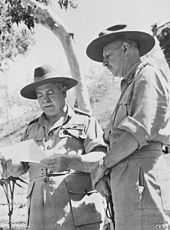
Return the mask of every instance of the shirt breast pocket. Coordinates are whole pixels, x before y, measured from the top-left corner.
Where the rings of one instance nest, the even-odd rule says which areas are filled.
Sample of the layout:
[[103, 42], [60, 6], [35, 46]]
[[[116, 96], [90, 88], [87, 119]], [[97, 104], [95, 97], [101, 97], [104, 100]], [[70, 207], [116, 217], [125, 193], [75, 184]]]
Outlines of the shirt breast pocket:
[[76, 139], [83, 140], [86, 138], [86, 133], [85, 135], [84, 129], [76, 128], [77, 127], [73, 128], [64, 128], [60, 130], [59, 135], [61, 138], [64, 137], [71, 137]]
[[66, 139], [66, 143], [65, 147], [69, 153], [73, 151], [77, 154], [81, 154], [80, 155], [84, 153], [84, 140], [86, 139], [86, 135], [84, 131], [84, 129], [82, 129], [75, 127], [69, 127], [61, 129], [59, 133], [59, 137], [62, 139]]

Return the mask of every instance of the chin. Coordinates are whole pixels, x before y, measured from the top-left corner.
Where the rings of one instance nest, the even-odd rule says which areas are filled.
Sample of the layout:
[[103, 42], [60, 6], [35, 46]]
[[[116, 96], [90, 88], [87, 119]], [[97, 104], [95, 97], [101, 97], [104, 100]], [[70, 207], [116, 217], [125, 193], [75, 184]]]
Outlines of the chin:
[[44, 110], [44, 113], [48, 116], [56, 116], [59, 112], [47, 110]]

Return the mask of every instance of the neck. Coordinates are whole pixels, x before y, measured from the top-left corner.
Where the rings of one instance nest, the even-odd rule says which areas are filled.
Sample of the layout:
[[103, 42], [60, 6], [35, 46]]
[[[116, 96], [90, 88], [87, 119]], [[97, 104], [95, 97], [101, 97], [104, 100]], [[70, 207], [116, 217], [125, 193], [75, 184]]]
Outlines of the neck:
[[60, 112], [55, 115], [47, 115], [46, 113], [46, 118], [49, 124], [52, 125], [56, 122], [63, 118], [64, 120], [66, 113], [67, 108], [65, 105], [61, 110]]
[[130, 57], [126, 60], [126, 64], [123, 66], [125, 68], [122, 68], [122, 76], [123, 78], [126, 77], [126, 76], [134, 65], [139, 62], [140, 62], [140, 57], [138, 56], [132, 56], [134, 57]]

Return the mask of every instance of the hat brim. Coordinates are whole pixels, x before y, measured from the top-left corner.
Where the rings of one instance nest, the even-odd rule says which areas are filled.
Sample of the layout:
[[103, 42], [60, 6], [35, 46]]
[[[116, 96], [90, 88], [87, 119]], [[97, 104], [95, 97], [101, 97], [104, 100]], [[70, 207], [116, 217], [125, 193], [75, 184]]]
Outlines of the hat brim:
[[103, 62], [103, 48], [108, 44], [115, 41], [116, 40], [128, 40], [135, 41], [137, 44], [139, 49], [139, 53], [141, 57], [142, 56], [149, 52], [154, 46], [155, 42], [155, 39], [149, 34], [144, 32], [138, 31], [122, 31], [120, 32], [116, 32], [108, 34], [105, 35], [93, 40], [88, 46], [86, 52], [87, 56], [93, 60], [95, 61], [102, 62]]
[[66, 90], [68, 90], [77, 85], [78, 83], [78, 81], [74, 79], [66, 77], [51, 77], [53, 78], [45, 79], [29, 84], [23, 88], [21, 89], [20, 93], [24, 98], [33, 99], [37, 99], [36, 90], [36, 88], [42, 85], [50, 83], [55, 84], [59, 83], [66, 87]]

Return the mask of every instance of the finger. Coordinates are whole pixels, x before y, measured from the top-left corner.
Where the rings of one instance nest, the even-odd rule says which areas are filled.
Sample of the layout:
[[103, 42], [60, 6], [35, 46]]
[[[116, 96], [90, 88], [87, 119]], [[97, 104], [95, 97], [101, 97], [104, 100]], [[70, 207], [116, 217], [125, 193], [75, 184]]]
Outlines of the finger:
[[49, 160], [45, 160], [41, 161], [41, 162], [44, 166], [48, 168], [55, 167], [56, 167], [57, 163], [56, 160], [52, 159], [54, 160], [47, 159]]

